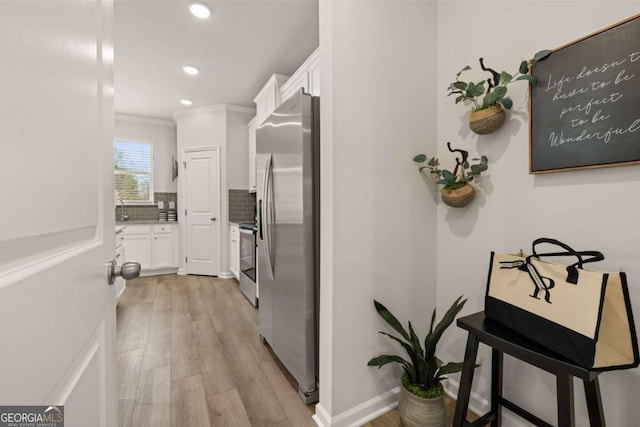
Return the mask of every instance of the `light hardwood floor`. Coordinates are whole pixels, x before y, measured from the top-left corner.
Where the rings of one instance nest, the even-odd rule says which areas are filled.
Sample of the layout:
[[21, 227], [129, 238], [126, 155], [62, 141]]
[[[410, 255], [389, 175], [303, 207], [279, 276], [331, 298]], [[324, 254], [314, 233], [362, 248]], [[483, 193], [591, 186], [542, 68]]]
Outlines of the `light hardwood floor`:
[[167, 275], [142, 278], [130, 281], [119, 302], [117, 312], [117, 353], [119, 427], [165, 426], [172, 427], [228, 426], [233, 427], [270, 426], [285, 427], [315, 427], [311, 418], [314, 408], [303, 405], [290, 378], [286, 376], [268, 349], [260, 343], [257, 322], [257, 312], [238, 290], [237, 282], [209, 277]]
[[[284, 371], [267, 347], [260, 343], [256, 312], [240, 292], [236, 281], [202, 276], [165, 275], [141, 278], [128, 282], [117, 308], [117, 358], [119, 427], [199, 427], [203, 426], [246, 427], [258, 426], [291, 427], [316, 427], [311, 418], [314, 406], [305, 406], [298, 397], [293, 381]], [[402, 427], [395, 409], [368, 423], [364, 427]], [[447, 397], [447, 410], [450, 424], [455, 402]]]

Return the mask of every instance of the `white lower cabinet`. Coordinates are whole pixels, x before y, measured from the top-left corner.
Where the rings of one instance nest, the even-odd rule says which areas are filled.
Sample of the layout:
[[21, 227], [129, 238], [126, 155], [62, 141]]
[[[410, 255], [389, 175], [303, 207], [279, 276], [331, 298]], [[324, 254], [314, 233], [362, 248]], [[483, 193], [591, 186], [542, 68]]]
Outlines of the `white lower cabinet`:
[[125, 232], [124, 238], [125, 250], [125, 261], [135, 261], [141, 263], [141, 270], [146, 270], [151, 268], [151, 237], [149, 232], [137, 234], [130, 234], [129, 228], [136, 228], [138, 227], [129, 226]]
[[170, 232], [159, 234], [154, 233], [152, 244], [152, 249], [151, 251], [153, 255], [152, 264], [153, 268], [157, 269], [162, 268], [172, 268], [172, 240], [172, 236]]
[[230, 224], [230, 270], [236, 279], [239, 280], [240, 258], [240, 248], [239, 233], [239, 229], [238, 225], [234, 224]]
[[[116, 241], [115, 260], [118, 265], [120, 265], [125, 262], [124, 241], [122, 230], [116, 233]], [[118, 277], [115, 279], [116, 297], [119, 298], [126, 287], [126, 281], [122, 277]]]
[[125, 257], [125, 261], [138, 261], [141, 265], [141, 275], [161, 274], [166, 273], [170, 270], [178, 268], [177, 255], [177, 224], [140, 224], [136, 225], [129, 225], [124, 231]]

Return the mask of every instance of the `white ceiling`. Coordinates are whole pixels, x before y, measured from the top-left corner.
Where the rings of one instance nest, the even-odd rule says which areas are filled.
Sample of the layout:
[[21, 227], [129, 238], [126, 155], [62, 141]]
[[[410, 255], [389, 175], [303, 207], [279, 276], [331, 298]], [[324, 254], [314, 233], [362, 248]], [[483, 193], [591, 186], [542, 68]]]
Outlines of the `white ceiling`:
[[[204, 20], [196, 18], [187, 10], [188, 0], [115, 0], [114, 12], [115, 84], [115, 109], [117, 113], [159, 118], [172, 118], [173, 111], [223, 103], [253, 106], [253, 99], [272, 73], [290, 75], [318, 47], [318, 0], [224, 0], [204, 0], [212, 8], [212, 17]], [[198, 76], [189, 76], [180, 69], [185, 64], [195, 65], [201, 70]], [[193, 100], [192, 107], [183, 107], [179, 101], [182, 97]]]

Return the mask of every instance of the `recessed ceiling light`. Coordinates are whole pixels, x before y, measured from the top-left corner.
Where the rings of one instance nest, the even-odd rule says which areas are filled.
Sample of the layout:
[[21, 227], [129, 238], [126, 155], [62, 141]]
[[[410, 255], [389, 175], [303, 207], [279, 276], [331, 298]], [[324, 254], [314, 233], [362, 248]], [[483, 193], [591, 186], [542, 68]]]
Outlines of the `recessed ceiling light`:
[[202, 3], [198, 2], [191, 2], [189, 5], [189, 9], [192, 14], [197, 17], [201, 19], [205, 19], [210, 17], [211, 13], [211, 11], [209, 7]]
[[199, 74], [199, 70], [197, 67], [190, 65], [186, 65], [182, 67], [183, 71], [188, 74], [193, 76]]
[[180, 99], [180, 103], [185, 106], [189, 106], [193, 104], [193, 101], [185, 98], [186, 99]]

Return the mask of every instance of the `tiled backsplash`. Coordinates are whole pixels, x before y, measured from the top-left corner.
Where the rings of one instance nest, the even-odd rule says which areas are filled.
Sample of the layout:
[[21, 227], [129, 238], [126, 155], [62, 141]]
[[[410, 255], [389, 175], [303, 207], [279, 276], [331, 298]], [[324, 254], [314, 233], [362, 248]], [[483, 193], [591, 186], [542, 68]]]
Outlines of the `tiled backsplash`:
[[[126, 205], [124, 208], [124, 214], [128, 217], [127, 221], [135, 221], [158, 220], [158, 212], [165, 212], [169, 211], [169, 202], [173, 201], [177, 209], [177, 193], [170, 193], [156, 192], [154, 195], [155, 205]], [[118, 223], [120, 221], [121, 217], [122, 208], [120, 204], [116, 204], [115, 211], [115, 218]], [[164, 204], [163, 209], [158, 209], [158, 204], [161, 200]]]
[[256, 202], [255, 193], [251, 193], [247, 190], [229, 189], [228, 194], [229, 221], [236, 223], [251, 222], [255, 221], [255, 216]]
[[[228, 189], [228, 207], [229, 221], [237, 223], [250, 222], [255, 221], [256, 203], [255, 193], [251, 193], [247, 190]], [[158, 220], [158, 212], [167, 212], [169, 209], [169, 202], [173, 201], [177, 209], [177, 193], [160, 193], [154, 193], [155, 205], [126, 205], [124, 208], [124, 214], [128, 217], [127, 221], [135, 221]], [[118, 203], [115, 208], [115, 218], [118, 223], [121, 217], [121, 207]], [[158, 204], [161, 200], [164, 204], [163, 209], [158, 209]]]

